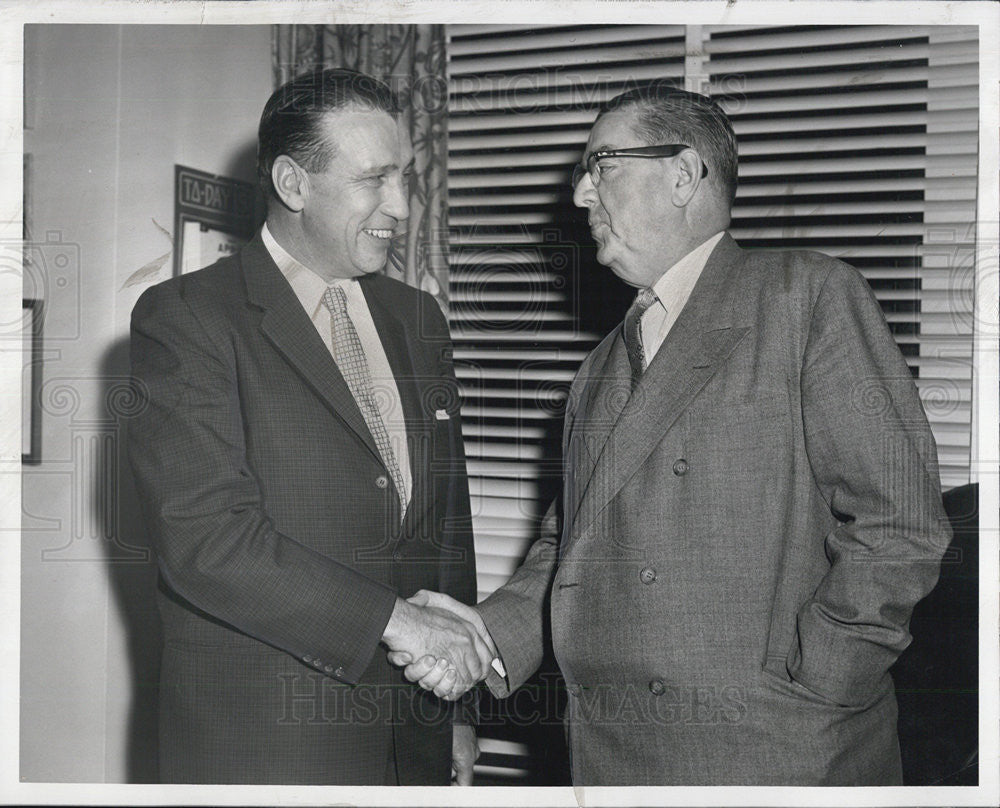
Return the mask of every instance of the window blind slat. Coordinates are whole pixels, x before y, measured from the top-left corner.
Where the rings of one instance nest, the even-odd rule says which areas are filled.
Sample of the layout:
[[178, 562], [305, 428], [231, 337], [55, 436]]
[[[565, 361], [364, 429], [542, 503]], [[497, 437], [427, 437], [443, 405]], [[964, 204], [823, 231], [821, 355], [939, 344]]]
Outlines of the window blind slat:
[[469, 473], [470, 494], [476, 506], [473, 510], [474, 514], [485, 513], [500, 516], [517, 512], [518, 504], [539, 499], [538, 483], [534, 480], [524, 479], [519, 480], [503, 479], [492, 476]]
[[591, 110], [560, 112], [522, 112], [516, 115], [498, 114], [455, 115], [449, 119], [449, 132], [460, 132], [488, 130], [492, 131], [513, 127], [521, 128], [536, 127], [547, 129], [552, 127], [575, 126], [588, 129], [593, 122], [594, 114]]
[[511, 440], [522, 440], [535, 441], [543, 439], [546, 433], [543, 428], [529, 427], [521, 425], [516, 427], [488, 425], [475, 422], [463, 422], [463, 434], [467, 436]]
[[[610, 41], [625, 43], [647, 40], [684, 37], [684, 26], [659, 26], [623, 25], [611, 30], [601, 27], [547, 33], [544, 28], [540, 33], [532, 32], [521, 36], [513, 35], [511, 31], [502, 31], [507, 35], [490, 39], [490, 49], [495, 53], [515, 51], [533, 65], [539, 64], [531, 57], [531, 52], [548, 49], [556, 50], [579, 49], [594, 45], [605, 45]], [[448, 51], [451, 58], [476, 56], [483, 51], [483, 41], [479, 39], [466, 41], [454, 37]], [[634, 54], [636, 49], [632, 48], [627, 53]]]
[[[516, 150], [510, 149], [500, 153], [492, 154], [488, 153], [463, 156], [449, 156], [449, 164], [452, 169], [458, 171], [470, 169], [508, 168], [516, 158]], [[528, 157], [532, 164], [537, 165], [572, 166], [581, 156], [581, 149], [563, 149], [532, 152]]]
[[449, 44], [449, 53], [454, 45], [462, 42], [464, 37], [479, 37], [483, 35], [501, 33], [505, 35], [513, 35], [519, 32], [542, 31], [557, 29], [563, 26], [556, 24], [512, 24], [452, 24], [448, 26]]
[[[854, 49], [840, 49], [833, 51], [812, 51], [804, 50], [792, 55], [785, 53], [774, 55], [759, 53], [750, 50], [736, 58], [708, 58], [709, 66], [731, 75], [741, 73], [769, 71], [791, 71], [815, 68], [831, 68], [859, 66], [864, 69], [896, 62], [927, 60], [928, 50], [926, 43], [915, 41], [889, 48], [880, 46]], [[713, 90], [725, 90], [726, 84], [713, 85]], [[814, 77], [815, 82], [820, 85], [827, 77]], [[757, 90], [756, 81], [766, 81], [770, 79], [755, 79], [755, 90]], [[896, 71], [890, 71], [890, 78]], [[851, 86], [847, 82], [842, 86]]]
[[968, 110], [977, 109], [979, 97], [978, 86], [944, 86], [930, 88], [928, 96], [928, 103], [934, 105], [939, 112], [950, 112], [956, 110]]
[[927, 38], [926, 30], [921, 27], [889, 26], [863, 26], [833, 27], [817, 30], [793, 31], [773, 31], [766, 27], [748, 29], [743, 36], [726, 36], [729, 32], [726, 26], [703, 26], [709, 37], [703, 47], [705, 53], [714, 56], [725, 54], [797, 48], [804, 49], [826, 47], [837, 44], [857, 44], [863, 42], [891, 42], [895, 45], [910, 40]]
[[[535, 109], [545, 105], [582, 107], [596, 111], [598, 105], [618, 94], [622, 83], [628, 78], [634, 78], [633, 71], [604, 71], [603, 76], [609, 86], [587, 86], [576, 80], [564, 90], [545, 88], [541, 91], [531, 91], [515, 83], [508, 89], [501, 88], [496, 92], [471, 95], [453, 96], [450, 109], [456, 114], [469, 113], [484, 113], [498, 110], [513, 113]], [[683, 65], [659, 66], [651, 73], [660, 78], [683, 76]], [[517, 80], [522, 85], [526, 76], [518, 76]]]
[[[913, 82], [926, 82], [928, 78], [928, 70], [926, 66], [917, 66], [888, 71], [876, 69], [864, 69], [849, 71], [830, 71], [820, 78], [811, 73], [801, 74], [795, 73], [756, 79], [754, 83], [754, 93], [783, 91], [814, 90], [821, 87], [834, 88], [858, 86], [875, 86], [882, 84]], [[710, 84], [710, 94], [731, 94], [739, 85], [733, 82]], [[796, 63], [795, 67], [800, 70], [810, 65]], [[781, 57], [785, 62], [787, 68], [787, 57]]]
[[585, 143], [589, 133], [587, 127], [581, 127], [575, 131], [563, 131], [553, 132], [537, 131], [529, 135], [493, 133], [486, 134], [478, 133], [468, 136], [454, 135], [449, 137], [449, 154], [453, 154], [466, 150], [490, 151], [495, 149], [516, 148], [534, 148], [553, 145], [564, 146], [570, 143]]
[[[759, 120], [748, 118], [734, 120], [733, 125], [738, 138], [761, 133], [772, 136], [785, 132], [798, 132], [833, 131], [840, 129], [871, 129], [884, 128], [885, 122], [884, 111], [877, 109], [869, 111], [855, 111], [847, 112], [839, 108], [836, 115], [806, 116], [798, 115], [786, 118], [763, 118]], [[927, 122], [926, 110], [905, 110], [893, 111], [893, 122], [896, 127], [911, 126], [925, 126]]]
[[[576, 65], [615, 64], [630, 61], [638, 61], [683, 59], [686, 45], [681, 41], [674, 43], [644, 43], [639, 51], [634, 47], [618, 45], [584, 48], [568, 53], [563, 51], [549, 52], [541, 49], [530, 54], [532, 68], [550, 68]], [[520, 53], [470, 57], [460, 61], [452, 60], [451, 75], [460, 76], [464, 74], [508, 70], [514, 71], [522, 69], [526, 56]]]
[[926, 88], [909, 88], [907, 89], [892, 89], [852, 92], [817, 91], [814, 95], [799, 95], [779, 97], [753, 97], [748, 94], [742, 94], [737, 97], [723, 96], [718, 98], [719, 103], [727, 113], [737, 119], [748, 114], [760, 115], [765, 113], [794, 112], [810, 110], [852, 109], [866, 107], [882, 108], [887, 106], [919, 104], [926, 102], [927, 96]]
[[577, 65], [570, 71], [558, 71], [529, 69], [511, 74], [490, 75], [476, 74], [455, 77], [450, 86], [450, 96], [454, 101], [468, 95], [488, 95], [535, 91], [546, 89], [553, 91], [570, 87], [602, 87], [606, 85], [620, 85], [629, 80], [636, 81], [667, 77], [683, 77], [683, 64], [679, 62], [657, 63], [651, 65], [641, 64], [630, 65], [625, 69], [607, 65], [592, 67]]

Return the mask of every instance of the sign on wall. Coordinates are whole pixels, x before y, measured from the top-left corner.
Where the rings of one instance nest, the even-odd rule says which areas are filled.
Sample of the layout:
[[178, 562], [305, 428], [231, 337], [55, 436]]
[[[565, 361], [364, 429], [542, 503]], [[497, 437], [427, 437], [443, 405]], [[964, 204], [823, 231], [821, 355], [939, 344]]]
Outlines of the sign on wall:
[[179, 242], [174, 252], [174, 275], [202, 268], [236, 251], [253, 236], [255, 229], [255, 199], [256, 189], [253, 184], [205, 172], [175, 164], [175, 224], [174, 231]]

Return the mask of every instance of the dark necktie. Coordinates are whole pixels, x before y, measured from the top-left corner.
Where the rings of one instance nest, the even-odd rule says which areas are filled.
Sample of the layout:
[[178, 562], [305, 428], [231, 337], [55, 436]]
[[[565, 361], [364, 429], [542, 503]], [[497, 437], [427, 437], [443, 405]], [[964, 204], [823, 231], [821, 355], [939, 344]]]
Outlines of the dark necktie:
[[634, 391], [645, 369], [646, 359], [642, 343], [641, 326], [641, 316], [657, 299], [656, 295], [649, 287], [643, 287], [637, 294], [625, 317], [624, 324], [624, 338], [626, 350], [631, 369], [631, 386]]
[[373, 385], [369, 365], [360, 339], [347, 311], [346, 293], [338, 286], [330, 286], [324, 293], [323, 302], [331, 314], [334, 359], [361, 412], [378, 449], [386, 468], [390, 473], [401, 503], [401, 516], [406, 512], [407, 494], [404, 480], [386, 428], [373, 393]]

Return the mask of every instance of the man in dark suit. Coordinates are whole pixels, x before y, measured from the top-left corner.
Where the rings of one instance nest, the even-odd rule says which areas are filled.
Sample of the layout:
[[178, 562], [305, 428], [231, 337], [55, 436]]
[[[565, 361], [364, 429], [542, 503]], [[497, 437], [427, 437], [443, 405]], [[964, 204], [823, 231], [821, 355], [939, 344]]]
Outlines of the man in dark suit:
[[[565, 487], [541, 537], [511, 581], [477, 607], [506, 667], [506, 680], [491, 672], [489, 685], [502, 696], [523, 682], [542, 660], [543, 612], [549, 594], [554, 650], [568, 689], [567, 718], [574, 784], [583, 785], [885, 785], [901, 783], [895, 696], [888, 668], [907, 645], [910, 610], [934, 585], [950, 533], [941, 504], [935, 445], [911, 377], [869, 287], [853, 268], [818, 253], [743, 251], [726, 232], [737, 184], [737, 144], [730, 122], [711, 99], [657, 84], [612, 99], [599, 114], [574, 181], [574, 202], [587, 211], [599, 261], [639, 292], [626, 318], [584, 361], [569, 393], [564, 436]], [[406, 674], [449, 699], [462, 688], [422, 658]], [[438, 594], [419, 593], [418, 601], [448, 607], [474, 621], [478, 612]]]
[[460, 783], [470, 783], [477, 745], [469, 716], [406, 682], [376, 646], [447, 658], [467, 684], [484, 675], [492, 656], [471, 626], [447, 612], [416, 609], [400, 598], [422, 587], [440, 589], [462, 602], [475, 599], [475, 566], [457, 391], [446, 322], [432, 297], [382, 275], [390, 242], [408, 215], [406, 181], [413, 152], [393, 94], [383, 83], [347, 70], [326, 70], [296, 79], [275, 91], [264, 110], [259, 129], [258, 170], [268, 194], [267, 224], [239, 254], [147, 290], [132, 312], [132, 363], [136, 392], [146, 404], [129, 429], [130, 456], [159, 564], [164, 643], [160, 688], [160, 777], [167, 782], [335, 784], [448, 784], [453, 761]]

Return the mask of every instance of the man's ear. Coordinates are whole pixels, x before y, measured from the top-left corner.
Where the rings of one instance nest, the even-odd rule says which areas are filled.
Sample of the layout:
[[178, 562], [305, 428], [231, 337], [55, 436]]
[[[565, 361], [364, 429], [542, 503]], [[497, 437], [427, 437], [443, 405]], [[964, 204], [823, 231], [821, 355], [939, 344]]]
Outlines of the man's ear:
[[675, 171], [674, 182], [672, 188], [672, 200], [675, 205], [682, 207], [689, 204], [702, 180], [702, 160], [694, 149], [686, 149], [677, 156], [674, 163]]
[[300, 212], [305, 206], [309, 193], [309, 182], [307, 172], [293, 159], [286, 155], [279, 155], [274, 161], [271, 171], [272, 183], [276, 194], [284, 206], [294, 212]]

